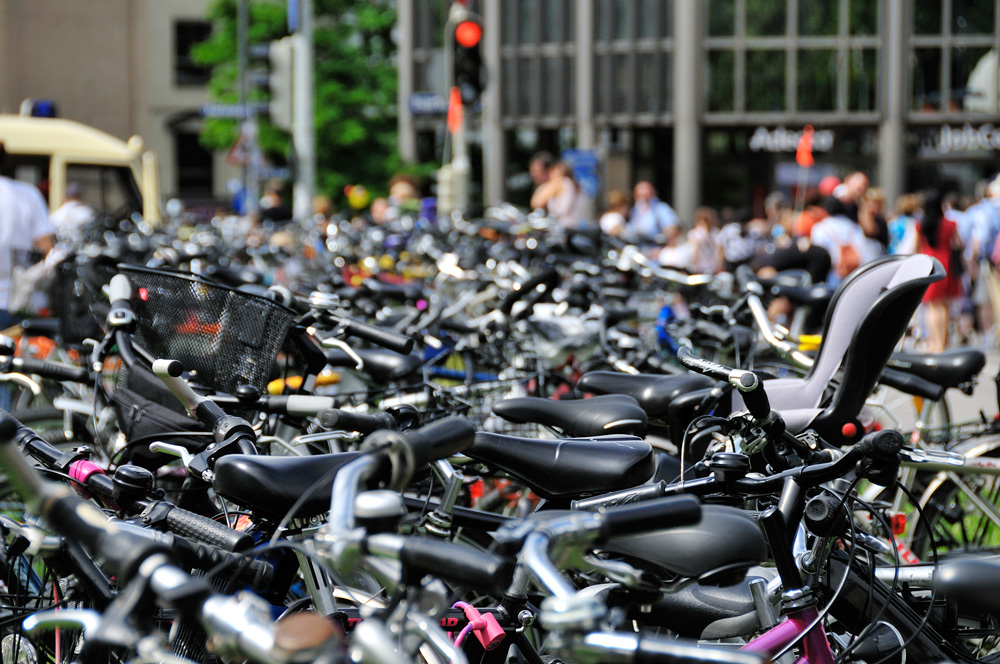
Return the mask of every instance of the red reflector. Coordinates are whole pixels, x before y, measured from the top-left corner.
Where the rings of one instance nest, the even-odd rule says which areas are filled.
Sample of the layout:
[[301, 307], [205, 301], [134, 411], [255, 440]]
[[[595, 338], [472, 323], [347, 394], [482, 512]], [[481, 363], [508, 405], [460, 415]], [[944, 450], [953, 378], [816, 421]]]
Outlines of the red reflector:
[[140, 288], [138, 291], [141, 300], [143, 301], [147, 301], [148, 299], [148, 290], [145, 288]]
[[855, 424], [851, 422], [847, 422], [842, 427], [842, 434], [847, 438], [853, 438], [857, 433], [857, 428]]
[[480, 42], [482, 35], [482, 28], [478, 23], [471, 21], [463, 21], [456, 26], [455, 33], [455, 37], [458, 44], [466, 48], [471, 48], [475, 46]]
[[892, 529], [892, 533], [896, 536], [900, 536], [905, 533], [907, 524], [907, 518], [906, 514], [893, 514], [890, 518], [890, 524]]

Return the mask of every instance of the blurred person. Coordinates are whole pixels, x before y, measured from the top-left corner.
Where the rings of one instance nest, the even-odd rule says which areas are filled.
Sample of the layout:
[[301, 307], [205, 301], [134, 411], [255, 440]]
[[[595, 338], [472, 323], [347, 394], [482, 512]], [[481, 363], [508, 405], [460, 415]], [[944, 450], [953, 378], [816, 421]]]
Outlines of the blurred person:
[[378, 197], [373, 200], [370, 207], [370, 213], [371, 221], [376, 225], [381, 226], [387, 221], [387, 217], [390, 206], [389, 200], [383, 197]]
[[918, 247], [920, 253], [934, 257], [943, 264], [947, 277], [943, 280], [930, 284], [923, 298], [926, 314], [927, 333], [928, 337], [926, 351], [931, 353], [944, 351], [947, 347], [950, 305], [953, 299], [963, 294], [959, 269], [961, 245], [955, 222], [947, 217], [944, 197], [937, 191], [926, 194], [922, 217], [919, 224]]
[[546, 151], [541, 151], [533, 155], [529, 163], [529, 174], [533, 184], [536, 188], [546, 182], [549, 178], [549, 170], [556, 161], [553, 155]]
[[869, 188], [869, 177], [861, 171], [855, 171], [846, 176], [842, 184], [835, 189], [834, 196], [844, 204], [845, 216], [860, 225], [866, 237], [876, 240], [885, 248], [888, 244], [888, 233], [885, 219], [877, 213], [879, 202], [869, 199], [867, 195]]
[[723, 248], [724, 268], [728, 271], [733, 271], [737, 266], [750, 262], [762, 251], [767, 242], [766, 229], [766, 224], [763, 219], [756, 218], [749, 207], [740, 210], [735, 213], [734, 221], [723, 226], [719, 235], [719, 241]]
[[608, 204], [608, 208], [599, 219], [599, 226], [602, 232], [611, 237], [619, 237], [625, 232], [627, 225], [626, 215], [629, 213], [630, 207], [628, 196], [624, 191], [617, 189], [609, 191], [607, 198]]
[[720, 231], [718, 227], [718, 216], [712, 207], [703, 206], [695, 209], [693, 226], [687, 235], [687, 242], [692, 248], [692, 263], [690, 267], [695, 274], [713, 274], [719, 271], [722, 261], [722, 248], [719, 241]]
[[15, 268], [25, 268], [32, 264], [33, 254], [45, 257], [54, 246], [56, 230], [51, 221], [45, 201], [38, 189], [31, 184], [0, 176], [0, 331], [10, 327], [19, 321], [14, 312], [8, 310]]
[[634, 204], [630, 213], [628, 225], [630, 233], [642, 242], [656, 241], [659, 237], [664, 236], [669, 228], [678, 225], [679, 220], [674, 210], [665, 202], [659, 199], [655, 189], [649, 181], [639, 181], [634, 188]]
[[587, 196], [579, 187], [573, 177], [571, 169], [567, 163], [561, 161], [555, 163], [549, 168], [547, 180], [538, 187], [532, 196], [530, 204], [532, 209], [545, 209], [551, 217], [555, 218], [562, 228], [578, 230], [585, 227], [584, 211], [587, 201]]
[[920, 206], [920, 197], [914, 193], [907, 193], [899, 196], [895, 203], [895, 215], [888, 224], [889, 238], [888, 252], [893, 255], [906, 255], [918, 253], [918, 222], [916, 216]]
[[821, 194], [819, 190], [811, 190], [805, 197], [803, 210], [793, 219], [792, 233], [795, 237], [802, 238], [809, 238], [813, 226], [827, 216], [828, 214], [821, 204], [822, 200]]
[[60, 240], [71, 242], [78, 239], [80, 231], [95, 218], [95, 211], [82, 201], [82, 188], [78, 182], [70, 182], [66, 188], [64, 203], [50, 215], [50, 220], [56, 229]]
[[817, 185], [817, 191], [820, 197], [823, 198], [833, 195], [836, 187], [842, 183], [839, 178], [833, 175], [829, 175], [822, 178]]
[[662, 267], [671, 267], [684, 270], [698, 272], [692, 269], [696, 255], [696, 249], [693, 244], [685, 240], [678, 225], [667, 227], [665, 234], [665, 243], [657, 252], [656, 259]]
[[843, 203], [840, 199], [831, 196], [824, 200], [824, 208], [829, 215], [813, 226], [810, 235], [810, 243], [825, 250], [830, 256], [831, 268], [825, 282], [831, 285], [837, 285], [854, 270], [877, 257], [879, 252], [866, 237], [859, 224], [850, 219]]

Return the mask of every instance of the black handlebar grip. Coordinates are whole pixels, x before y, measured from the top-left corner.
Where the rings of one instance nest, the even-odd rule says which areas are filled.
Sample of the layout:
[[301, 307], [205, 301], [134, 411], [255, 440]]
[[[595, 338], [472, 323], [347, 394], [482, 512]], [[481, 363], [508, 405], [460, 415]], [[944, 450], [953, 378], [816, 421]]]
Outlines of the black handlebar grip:
[[539, 286], [544, 284], [549, 291], [558, 284], [560, 280], [560, 276], [557, 270], [553, 268], [548, 268], [537, 275], [524, 282], [518, 289], [509, 291], [499, 304], [498, 310], [505, 315], [509, 315], [514, 304], [518, 301], [532, 292]]
[[90, 373], [87, 368], [68, 365], [30, 358], [13, 358], [12, 367], [27, 373], [36, 374], [44, 378], [85, 384], [90, 382]]
[[876, 459], [891, 459], [896, 457], [904, 445], [904, 437], [900, 432], [890, 429], [872, 432], [863, 437], [856, 447], [857, 453]]
[[[771, 410], [768, 397], [765, 391], [763, 382], [758, 379], [756, 381], [756, 387], [748, 392], [741, 392], [741, 396], [748, 410], [755, 420], [762, 421], [766, 419], [770, 414]], [[744, 374], [744, 378], [753, 374]]]
[[719, 364], [706, 360], [695, 355], [689, 347], [681, 346], [677, 352], [677, 358], [684, 367], [717, 380], [729, 382], [731, 369]]
[[213, 429], [222, 420], [230, 416], [217, 404], [209, 399], [205, 399], [198, 403], [195, 410], [195, 414], [200, 422], [210, 429]]
[[514, 564], [495, 555], [466, 546], [434, 538], [422, 537], [409, 537], [400, 552], [400, 559], [407, 573], [419, 577], [429, 574], [463, 585], [494, 593], [499, 593], [507, 589], [511, 581]]
[[943, 386], [933, 383], [915, 375], [892, 369], [886, 368], [882, 372], [879, 378], [879, 383], [909, 394], [933, 401], [941, 401], [945, 391]]
[[465, 450], [472, 446], [475, 436], [475, 428], [469, 420], [459, 417], [454, 417], [435, 422], [415, 431], [403, 433], [403, 436], [410, 448], [413, 456], [415, 469], [426, 464]]
[[342, 319], [348, 335], [358, 338], [403, 355], [407, 355], [412, 351], [414, 344], [413, 339], [397, 332], [385, 329], [359, 321], [351, 319]]
[[607, 510], [602, 513], [604, 521], [603, 535], [608, 538], [635, 534], [697, 523], [701, 518], [701, 503], [695, 496], [681, 495], [640, 502]]
[[170, 532], [201, 542], [219, 547], [230, 552], [243, 551], [251, 548], [254, 544], [253, 539], [250, 535], [232, 529], [207, 517], [175, 507], [166, 514], [166, 525]]
[[622, 321], [638, 317], [638, 310], [635, 308], [624, 308], [608, 311], [604, 315], [605, 326], [609, 327], [613, 326]]
[[399, 429], [395, 420], [389, 413], [382, 412], [370, 414], [362, 414], [336, 409], [327, 409], [320, 413], [319, 417], [321, 425], [328, 429], [350, 431], [367, 434], [379, 429]]
[[750, 267], [746, 265], [739, 265], [734, 272], [734, 273], [739, 289], [743, 291], [747, 290], [748, 285], [754, 283], [760, 284], [756, 275]]
[[686, 643], [680, 641], [654, 637], [640, 637], [634, 659], [634, 664], [751, 664], [764, 664], [769, 660], [762, 654], [728, 649], [704, 647], [692, 642]]

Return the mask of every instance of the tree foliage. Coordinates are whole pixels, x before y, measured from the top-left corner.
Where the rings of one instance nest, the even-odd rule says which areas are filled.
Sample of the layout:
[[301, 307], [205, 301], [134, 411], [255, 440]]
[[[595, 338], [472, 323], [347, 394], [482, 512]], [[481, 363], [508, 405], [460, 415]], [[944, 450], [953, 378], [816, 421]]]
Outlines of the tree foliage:
[[[315, 112], [317, 168], [317, 191], [343, 201], [345, 185], [359, 183], [376, 192], [384, 191], [391, 176], [402, 168], [397, 146], [397, 132], [395, 44], [391, 35], [397, 18], [393, 0], [314, 0]], [[240, 88], [237, 73], [237, 0], [217, 0], [209, 6], [208, 17], [214, 25], [211, 37], [191, 53], [196, 61], [212, 67], [210, 94], [215, 101], [238, 104]], [[250, 1], [249, 43], [262, 44], [287, 35], [286, 3], [269, 0]], [[206, 120], [200, 139], [208, 149], [227, 149], [238, 135], [238, 121], [215, 118]], [[261, 148], [278, 164], [290, 156], [290, 136], [261, 118], [260, 139]], [[251, 89], [250, 100], [266, 100], [266, 92]]]

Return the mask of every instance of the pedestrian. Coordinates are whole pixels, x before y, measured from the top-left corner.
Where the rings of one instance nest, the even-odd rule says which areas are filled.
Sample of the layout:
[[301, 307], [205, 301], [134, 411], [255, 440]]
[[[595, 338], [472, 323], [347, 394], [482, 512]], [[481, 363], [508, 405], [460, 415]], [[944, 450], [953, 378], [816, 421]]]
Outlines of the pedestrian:
[[824, 200], [824, 208], [829, 215], [814, 225], [810, 234], [811, 245], [824, 249], [830, 255], [831, 267], [826, 280], [829, 285], [837, 285], [854, 270], [877, 257], [879, 252], [868, 239], [859, 224], [849, 218], [843, 202], [839, 198], [830, 196]]
[[582, 230], [585, 226], [585, 216], [584, 212], [588, 196], [579, 188], [573, 177], [572, 170], [566, 162], [559, 161], [552, 165], [548, 171], [548, 179], [539, 186], [531, 197], [531, 209], [543, 209], [558, 222], [559, 226], [568, 230]]
[[629, 217], [629, 231], [639, 242], [652, 243], [662, 243], [667, 231], [670, 227], [678, 225], [679, 220], [674, 210], [665, 202], [659, 199], [655, 189], [649, 181], [639, 181], [634, 188], [634, 204]]
[[899, 196], [895, 203], [895, 217], [888, 223], [889, 237], [889, 253], [893, 255], [907, 255], [917, 253], [918, 245], [918, 223], [915, 216], [920, 206], [920, 200], [918, 195], [914, 193], [906, 193]]
[[926, 313], [927, 335], [927, 352], [940, 352], [947, 349], [950, 305], [953, 299], [961, 295], [962, 291], [961, 279], [961, 257], [962, 249], [955, 222], [947, 218], [944, 200], [940, 193], [933, 191], [926, 195], [923, 207], [923, 215], [919, 224], [918, 248], [920, 253], [934, 257], [943, 264], [947, 277], [943, 280], [930, 284], [923, 298]]
[[14, 268], [25, 268], [32, 264], [38, 256], [44, 257], [54, 246], [56, 228], [51, 223], [45, 201], [38, 189], [31, 184], [0, 176], [0, 331], [10, 327], [19, 321], [14, 312], [8, 310]]
[[535, 188], [545, 183], [549, 178], [549, 170], [556, 161], [553, 155], [545, 151], [534, 154], [529, 163], [529, 175]]
[[690, 266], [694, 273], [701, 274], [714, 274], [719, 271], [723, 260], [718, 223], [718, 216], [714, 208], [703, 206], [695, 209], [693, 226], [687, 235], [687, 241], [693, 250], [693, 262]]
[[82, 229], [95, 219], [95, 212], [92, 208], [82, 201], [82, 188], [78, 182], [70, 182], [66, 188], [64, 203], [50, 215], [50, 220], [55, 228], [61, 241], [74, 244], [79, 242], [79, 236]]
[[599, 225], [602, 232], [606, 235], [612, 237], [619, 237], [626, 231], [627, 221], [626, 215], [629, 213], [630, 207], [628, 196], [624, 191], [617, 189], [613, 189], [607, 194], [608, 207], [604, 214], [599, 218]]

